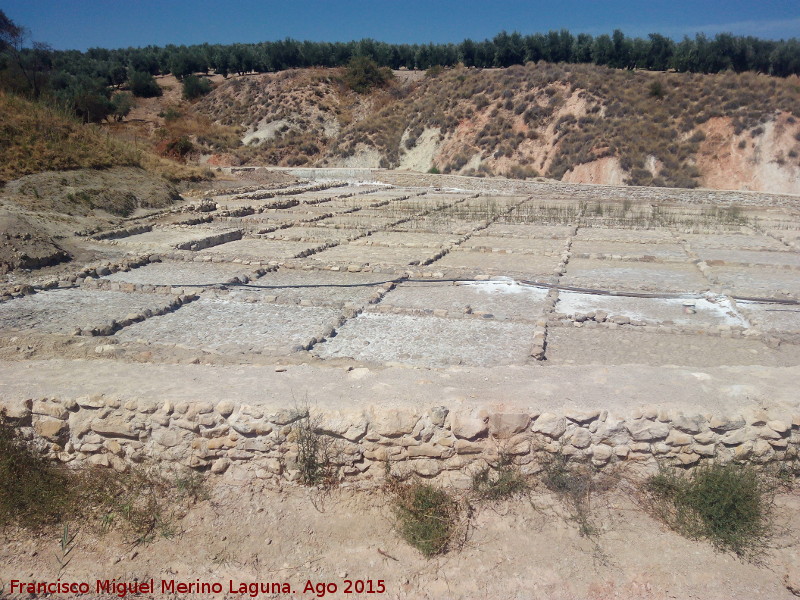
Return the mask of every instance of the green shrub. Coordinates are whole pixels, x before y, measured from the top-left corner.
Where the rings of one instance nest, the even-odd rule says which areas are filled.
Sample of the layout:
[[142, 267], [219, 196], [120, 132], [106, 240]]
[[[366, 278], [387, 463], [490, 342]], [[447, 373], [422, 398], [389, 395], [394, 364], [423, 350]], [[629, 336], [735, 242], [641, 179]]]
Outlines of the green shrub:
[[158, 116], [162, 117], [167, 122], [175, 121], [184, 115], [175, 107], [170, 106], [164, 111], [160, 112]]
[[651, 97], [660, 98], [664, 98], [666, 91], [663, 82], [657, 79], [652, 81], [648, 87], [648, 92]]
[[762, 548], [771, 528], [771, 504], [770, 490], [763, 475], [752, 467], [730, 463], [699, 467], [686, 477], [671, 471], [664, 471], [653, 477], [647, 482], [647, 488], [656, 500], [659, 515], [673, 528], [680, 533], [689, 537], [707, 539], [720, 549], [733, 552], [741, 556], [752, 557], [757, 550]]
[[431, 78], [436, 78], [444, 72], [444, 67], [440, 65], [434, 65], [427, 69], [426, 73], [426, 77]]
[[165, 154], [177, 157], [182, 158], [194, 150], [194, 145], [187, 136], [181, 136], [181, 137], [168, 141], [166, 145], [166, 150]]
[[445, 491], [428, 484], [414, 483], [409, 485], [399, 486], [395, 491], [395, 514], [400, 535], [410, 544], [428, 557], [445, 552], [453, 541], [458, 529], [458, 503]]
[[198, 77], [194, 75], [187, 75], [183, 80], [182, 84], [183, 88], [183, 98], [187, 100], [192, 100], [208, 94], [212, 88], [210, 80], [204, 77]]
[[380, 67], [372, 60], [365, 56], [357, 56], [352, 58], [345, 71], [345, 82], [352, 90], [360, 94], [364, 94], [369, 92], [376, 87], [383, 87], [389, 83], [394, 77], [390, 69], [386, 67]]
[[153, 76], [146, 72], [136, 71], [132, 71], [129, 76], [128, 84], [130, 89], [134, 96], [148, 98], [161, 96], [163, 92], [161, 88], [155, 80]]

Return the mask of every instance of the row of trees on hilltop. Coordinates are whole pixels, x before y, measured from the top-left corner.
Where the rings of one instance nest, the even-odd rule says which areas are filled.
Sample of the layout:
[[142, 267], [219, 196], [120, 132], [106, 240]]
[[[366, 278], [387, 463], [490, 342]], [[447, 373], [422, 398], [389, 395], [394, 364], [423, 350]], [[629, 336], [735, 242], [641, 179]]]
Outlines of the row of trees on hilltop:
[[[754, 71], [783, 77], [800, 73], [800, 40], [777, 41], [721, 34], [709, 38], [702, 34], [678, 42], [659, 34], [651, 34], [646, 38], [630, 38], [617, 29], [610, 35], [573, 34], [565, 29], [529, 35], [502, 32], [490, 40], [476, 41], [467, 39], [458, 44], [390, 44], [369, 39], [337, 43], [300, 41], [290, 39], [252, 44], [175, 46], [114, 49], [93, 48], [86, 51], [56, 51], [42, 43], [25, 47], [26, 30], [15, 24], [0, 10], [0, 88], [35, 97], [46, 95], [57, 100], [86, 121], [96, 121], [111, 117], [123, 118], [132, 104], [132, 98], [119, 90], [126, 87], [135, 96], [159, 95], [161, 91], [152, 76], [171, 73], [181, 80], [199, 73], [217, 73], [227, 77], [230, 73], [270, 72], [307, 67], [339, 67], [349, 64], [355, 57], [371, 59], [380, 67], [418, 69], [463, 64], [469, 67], [507, 67], [532, 61], [590, 63], [621, 69], [676, 70], [682, 72]], [[188, 99], [209, 91], [207, 81], [190, 79], [184, 93]]]
[[710, 38], [702, 34], [678, 42], [659, 34], [651, 34], [646, 38], [630, 38], [617, 29], [610, 35], [573, 34], [564, 29], [530, 35], [502, 32], [490, 40], [476, 41], [468, 39], [458, 44], [390, 44], [369, 39], [338, 43], [299, 41], [290, 39], [252, 44], [174, 46], [118, 49], [114, 50], [94, 48], [84, 53], [74, 51], [54, 53], [53, 61], [59, 68], [72, 73], [88, 73], [105, 79], [108, 85], [117, 85], [123, 82], [129, 70], [157, 75], [171, 73], [180, 79], [192, 73], [219, 73], [226, 76], [231, 73], [271, 72], [294, 68], [344, 66], [355, 56], [368, 56], [380, 66], [393, 68], [427, 69], [433, 66], [452, 66], [459, 63], [482, 68], [501, 67], [540, 61], [597, 64], [614, 68], [660, 70], [674, 69], [680, 72], [714, 73], [729, 70], [737, 72], [752, 71], [783, 77], [800, 73], [800, 40], [777, 41], [723, 34]]

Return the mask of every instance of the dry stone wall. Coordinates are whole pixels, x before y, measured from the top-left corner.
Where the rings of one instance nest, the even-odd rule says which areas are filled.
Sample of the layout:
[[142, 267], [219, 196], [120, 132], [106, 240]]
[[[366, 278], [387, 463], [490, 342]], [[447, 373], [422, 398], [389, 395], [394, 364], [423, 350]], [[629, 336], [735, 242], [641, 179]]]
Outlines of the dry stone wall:
[[733, 415], [693, 414], [646, 407], [621, 416], [602, 410], [551, 412], [496, 412], [478, 409], [467, 412], [434, 405], [428, 409], [368, 407], [354, 412], [317, 412], [249, 405], [230, 400], [188, 403], [153, 398], [123, 401], [110, 397], [96, 395], [67, 399], [41, 398], [5, 403], [6, 415], [33, 441], [64, 463], [110, 466], [122, 472], [133, 464], [156, 461], [243, 479], [255, 477], [280, 482], [298, 480], [298, 424], [310, 425], [316, 433], [330, 442], [331, 461], [342, 481], [384, 478], [387, 468], [401, 476], [437, 477], [450, 482], [466, 481], [472, 468], [508, 456], [526, 472], [536, 472], [548, 456], [559, 455], [600, 468], [632, 464], [644, 472], [651, 472], [660, 464], [691, 467], [706, 461], [747, 461], [760, 464], [796, 458], [800, 442], [800, 414], [777, 414], [754, 407]]

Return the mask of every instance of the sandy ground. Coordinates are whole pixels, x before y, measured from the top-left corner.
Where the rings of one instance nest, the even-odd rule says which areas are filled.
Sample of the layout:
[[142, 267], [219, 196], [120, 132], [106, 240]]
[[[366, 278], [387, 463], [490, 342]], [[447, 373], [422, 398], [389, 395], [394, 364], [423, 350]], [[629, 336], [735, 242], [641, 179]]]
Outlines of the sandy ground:
[[[229, 593], [243, 582], [285, 582], [293, 593], [263, 594], [259, 598], [316, 598], [314, 593], [302, 593], [308, 582], [336, 584], [337, 592], [324, 594], [329, 598], [374, 598], [598, 600], [618, 599], [787, 600], [794, 597], [787, 586], [797, 585], [800, 530], [800, 498], [796, 493], [776, 496], [775, 535], [756, 563], [715, 551], [708, 543], [681, 538], [646, 513], [628, 481], [614, 479], [611, 491], [593, 495], [588, 516], [597, 534], [582, 538], [570, 508], [546, 490], [513, 500], [474, 505], [471, 518], [463, 517], [467, 538], [447, 554], [429, 560], [402, 541], [394, 527], [391, 497], [380, 489], [323, 491], [307, 489], [264, 490], [256, 483], [211, 485], [208, 498], [192, 507], [185, 518], [172, 522], [176, 535], [136, 547], [118, 533], [100, 535], [91, 527], [76, 523], [78, 535], [72, 561], [61, 576], [62, 581], [90, 582], [93, 587], [97, 579], [154, 581], [158, 593], [162, 581], [221, 583], [222, 594], [186, 594], [182, 598], [247, 598], [251, 596]], [[55, 580], [59, 570], [55, 559], [60, 531], [51, 530], [37, 537], [20, 531], [4, 531], [5, 544], [0, 549], [0, 580]], [[345, 594], [346, 580], [384, 582], [384, 594]], [[168, 597], [160, 593], [138, 597]], [[98, 598], [117, 597], [101, 593]]]

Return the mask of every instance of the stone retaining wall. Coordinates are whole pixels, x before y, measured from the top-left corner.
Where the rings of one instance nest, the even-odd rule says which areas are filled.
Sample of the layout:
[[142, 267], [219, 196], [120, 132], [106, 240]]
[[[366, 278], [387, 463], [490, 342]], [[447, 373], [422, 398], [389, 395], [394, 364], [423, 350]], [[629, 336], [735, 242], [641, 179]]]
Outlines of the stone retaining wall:
[[122, 472], [132, 464], [158, 460], [240, 479], [256, 477], [277, 483], [298, 480], [298, 425], [311, 425], [316, 433], [330, 442], [332, 460], [342, 481], [385, 477], [387, 461], [392, 473], [465, 481], [472, 469], [503, 456], [510, 457], [527, 472], [536, 472], [549, 455], [562, 455], [571, 461], [586, 462], [600, 468], [629, 464], [651, 473], [660, 464], [690, 467], [709, 460], [762, 463], [793, 459], [800, 447], [800, 414], [774, 414], [754, 406], [734, 415], [688, 414], [648, 407], [620, 416], [598, 409], [564, 413], [457, 411], [432, 404], [427, 410], [377, 407], [348, 412], [314, 412], [241, 404], [234, 401], [179, 403], [157, 398], [122, 401], [98, 394], [71, 399], [39, 398], [5, 403], [6, 415], [32, 439], [64, 463], [110, 466]]

